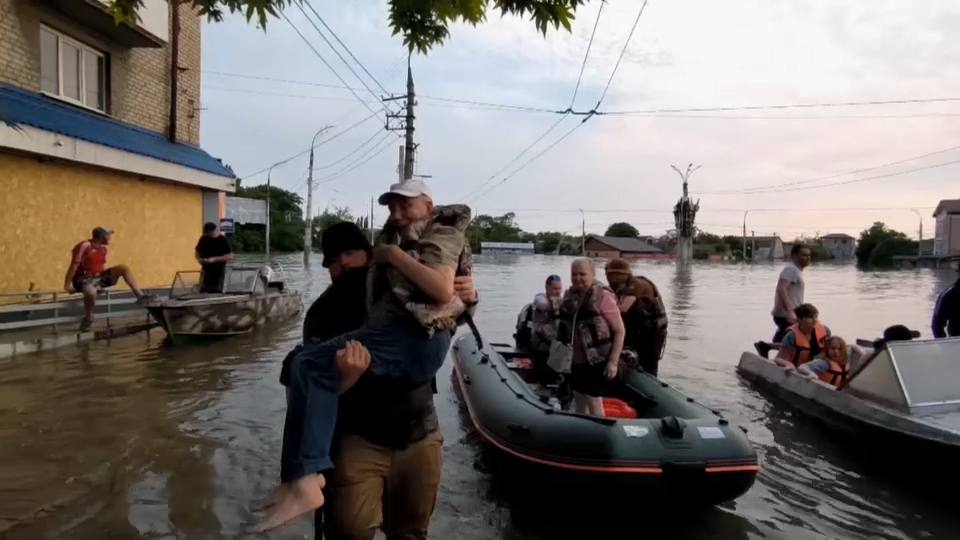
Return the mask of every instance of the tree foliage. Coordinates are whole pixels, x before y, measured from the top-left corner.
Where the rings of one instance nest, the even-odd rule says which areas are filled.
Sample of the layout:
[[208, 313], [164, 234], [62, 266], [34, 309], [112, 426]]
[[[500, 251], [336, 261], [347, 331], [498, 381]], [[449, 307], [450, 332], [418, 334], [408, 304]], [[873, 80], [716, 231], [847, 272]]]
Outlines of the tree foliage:
[[604, 235], [610, 237], [634, 238], [638, 238], [640, 234], [636, 227], [626, 222], [616, 222], [609, 226]]
[[[449, 28], [451, 24], [462, 22], [475, 26], [486, 21], [489, 12], [498, 12], [501, 16], [510, 15], [524, 17], [528, 16], [538, 31], [544, 35], [550, 28], [557, 29], [561, 27], [570, 32], [576, 9], [589, 0], [389, 0], [389, 22], [393, 35], [400, 35], [409, 51], [425, 54], [434, 46], [443, 44], [450, 36]], [[221, 22], [226, 12], [243, 14], [248, 21], [255, 20], [258, 27], [265, 28], [269, 17], [278, 17], [282, 9], [304, 0], [174, 0], [185, 5], [190, 5], [209, 21]], [[143, 4], [143, 0], [111, 0], [110, 9], [117, 23], [136, 20], [136, 12]]]
[[893, 265], [895, 256], [902, 255], [915, 255], [918, 250], [918, 242], [911, 240], [905, 233], [890, 229], [883, 222], [875, 222], [871, 227], [861, 232], [855, 254], [858, 266], [867, 267], [888, 267]]
[[[271, 250], [279, 252], [291, 252], [302, 251], [304, 246], [303, 239], [304, 226], [302, 200], [298, 194], [271, 185], [269, 192], [270, 196], [270, 240]], [[235, 196], [261, 200], [267, 200], [267, 188], [265, 184], [249, 187], [237, 187]], [[264, 245], [258, 250], [248, 249], [248, 238], [244, 236], [240, 251], [263, 251]], [[255, 245], [252, 238], [249, 245]], [[261, 242], [264, 233], [260, 232]], [[244, 227], [245, 232], [251, 227]]]

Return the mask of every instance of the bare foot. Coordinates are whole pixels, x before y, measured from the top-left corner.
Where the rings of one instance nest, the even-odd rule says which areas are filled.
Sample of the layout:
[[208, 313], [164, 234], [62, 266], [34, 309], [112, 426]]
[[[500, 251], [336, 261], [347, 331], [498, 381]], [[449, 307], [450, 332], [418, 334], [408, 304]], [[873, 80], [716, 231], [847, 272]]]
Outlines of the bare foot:
[[268, 495], [253, 506], [253, 510], [259, 512], [264, 511], [274, 506], [279, 503], [290, 489], [290, 483], [282, 483], [273, 489]]
[[311, 474], [300, 478], [289, 484], [290, 488], [285, 490], [280, 500], [270, 511], [263, 522], [255, 527], [254, 532], [265, 532], [281, 526], [303, 515], [311, 512], [323, 506], [324, 498], [322, 490], [325, 486], [325, 479], [323, 475], [315, 475]]

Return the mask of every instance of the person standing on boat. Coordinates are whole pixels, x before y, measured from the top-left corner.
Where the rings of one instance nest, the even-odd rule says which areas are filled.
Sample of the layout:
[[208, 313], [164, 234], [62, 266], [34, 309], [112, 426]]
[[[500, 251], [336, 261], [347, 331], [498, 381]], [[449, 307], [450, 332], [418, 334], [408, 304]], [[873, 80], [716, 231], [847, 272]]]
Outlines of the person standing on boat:
[[202, 268], [200, 288], [200, 293], [222, 293], [226, 264], [233, 260], [232, 248], [226, 236], [222, 234], [216, 223], [209, 222], [204, 225], [202, 234], [195, 248], [195, 258]]
[[819, 311], [812, 304], [801, 304], [794, 311], [796, 323], [788, 328], [786, 333], [781, 341], [777, 356], [774, 361], [780, 366], [788, 368], [795, 368], [805, 364], [822, 353], [826, 347], [826, 341], [831, 335], [830, 329], [818, 321]]
[[525, 306], [520, 312], [514, 336], [517, 349], [527, 349], [544, 352], [548, 351], [551, 343], [556, 336], [556, 316], [563, 294], [562, 279], [556, 274], [547, 277], [544, 291], [536, 294], [533, 301]]
[[662, 357], [666, 342], [668, 321], [662, 298], [655, 284], [646, 277], [634, 276], [629, 263], [623, 259], [613, 259], [607, 265], [605, 270], [607, 282], [617, 295], [625, 329], [624, 347], [631, 349], [637, 353], [639, 366], [649, 373], [657, 377], [659, 361]]
[[623, 323], [615, 294], [612, 290], [595, 280], [595, 273], [592, 262], [587, 259], [578, 259], [571, 264], [571, 286], [565, 293], [559, 309], [558, 341], [571, 349], [572, 362], [569, 380], [573, 395], [575, 412], [600, 416], [605, 416], [602, 400], [607, 382], [616, 377], [625, 336]]
[[93, 321], [97, 296], [101, 290], [114, 286], [122, 278], [130, 288], [140, 304], [154, 297], [146, 294], [139, 288], [131, 271], [125, 264], [107, 268], [106, 266], [108, 247], [112, 237], [112, 232], [102, 227], [96, 227], [91, 234], [91, 238], [75, 245], [72, 251], [71, 258], [65, 277], [64, 290], [69, 293], [82, 292], [85, 312], [79, 331], [83, 332], [89, 329]]
[[774, 305], [772, 312], [774, 322], [777, 326], [777, 330], [773, 338], [773, 343], [780, 343], [789, 327], [796, 324], [798, 320], [793, 311], [804, 302], [805, 287], [803, 271], [811, 262], [811, 249], [803, 244], [795, 244], [791, 250], [791, 262], [784, 267], [780, 273], [776, 287]]
[[960, 336], [960, 277], [956, 282], [940, 294], [935, 305], [932, 326], [932, 330], [934, 338], [940, 338]]

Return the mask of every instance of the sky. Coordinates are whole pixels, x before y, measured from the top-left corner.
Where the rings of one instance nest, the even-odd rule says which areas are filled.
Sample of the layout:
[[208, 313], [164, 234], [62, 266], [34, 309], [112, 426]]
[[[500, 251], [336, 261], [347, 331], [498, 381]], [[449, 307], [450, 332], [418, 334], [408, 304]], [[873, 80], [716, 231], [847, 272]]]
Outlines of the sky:
[[[836, 233], [855, 235], [878, 220], [915, 238], [922, 218], [925, 238], [933, 236], [933, 210], [939, 200], [960, 197], [960, 44], [950, 32], [960, 26], [960, 4], [947, 0], [814, 2], [794, 0], [649, 0], [602, 102], [597, 106], [637, 17], [640, 0], [612, 0], [594, 1], [579, 10], [572, 29], [539, 34], [530, 21], [491, 13], [485, 25], [454, 25], [447, 43], [411, 60], [417, 96], [415, 139], [419, 146], [416, 174], [427, 176], [437, 204], [467, 202], [477, 215], [513, 212], [523, 230], [578, 233], [583, 222], [588, 233], [602, 234], [612, 221], [632, 222], [642, 234], [658, 235], [673, 227], [672, 208], [681, 193], [681, 178], [671, 167], [701, 166], [689, 179], [690, 195], [701, 202], [697, 225], [706, 232], [740, 235], [745, 221], [748, 234], [794, 236]], [[406, 49], [388, 27], [387, 0], [310, 0], [310, 4], [359, 62], [355, 62], [311, 12], [289, 7], [285, 13], [316, 52], [282, 19], [270, 20], [265, 31], [237, 16], [203, 26], [201, 144], [208, 152], [230, 164], [245, 186], [265, 183], [270, 165], [300, 154], [272, 171], [271, 184], [306, 195], [307, 150], [319, 129], [333, 126], [316, 140], [343, 133], [315, 150], [313, 215], [333, 207], [347, 207], [356, 215], [366, 215], [374, 198], [396, 181], [401, 131], [385, 132], [381, 97], [405, 92]], [[529, 110], [563, 111], [570, 107], [582, 65], [583, 72], [572, 110], [675, 112], [596, 115], [590, 118]], [[898, 104], [786, 108], [763, 107], [900, 100], [941, 100]], [[349, 69], [319, 34], [321, 30], [349, 64]], [[381, 223], [386, 213], [377, 206], [374, 220]], [[556, 123], [539, 143], [517, 157]], [[396, 112], [401, 102], [386, 102]]]

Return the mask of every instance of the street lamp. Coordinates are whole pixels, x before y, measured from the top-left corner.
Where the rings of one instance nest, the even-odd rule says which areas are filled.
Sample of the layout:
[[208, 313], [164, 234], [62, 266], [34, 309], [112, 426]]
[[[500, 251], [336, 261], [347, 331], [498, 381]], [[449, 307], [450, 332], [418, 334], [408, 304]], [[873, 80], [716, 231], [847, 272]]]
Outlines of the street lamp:
[[272, 170], [277, 166], [287, 162], [287, 160], [275, 163], [271, 166], [268, 171], [266, 187], [267, 185], [266, 210], [266, 226], [265, 253], [268, 264], [269, 263], [270, 255], [270, 233], [271, 211], [270, 199], [271, 187], [271, 178]]
[[742, 253], [743, 261], [746, 262], [746, 250], [747, 246], [746, 227], [746, 220], [749, 210], [745, 210], [743, 218], [743, 248]]
[[585, 253], [585, 215], [583, 210], [578, 208], [581, 215], [581, 256], [586, 256]]
[[918, 257], [922, 256], [923, 229], [923, 220], [922, 216], [918, 210], [911, 208], [911, 211], [917, 214], [919, 221], [919, 232], [918, 253]]
[[328, 125], [319, 129], [313, 137], [311, 143], [308, 168], [307, 195], [304, 229], [304, 265], [308, 267], [312, 248], [312, 223], [311, 214], [312, 210], [313, 190], [314, 150], [317, 145], [316, 141], [317, 137], [332, 127]]

